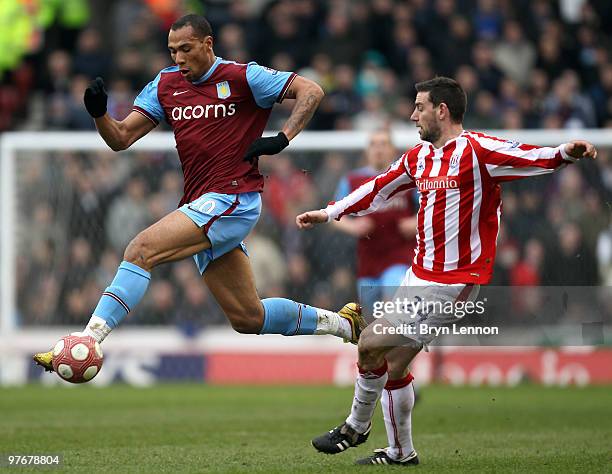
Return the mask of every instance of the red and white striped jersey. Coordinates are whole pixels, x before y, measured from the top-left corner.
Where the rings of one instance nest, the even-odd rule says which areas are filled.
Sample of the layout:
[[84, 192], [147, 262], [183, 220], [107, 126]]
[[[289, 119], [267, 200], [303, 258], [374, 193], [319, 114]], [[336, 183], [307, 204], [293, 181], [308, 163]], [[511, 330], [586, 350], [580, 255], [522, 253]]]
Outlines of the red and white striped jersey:
[[421, 279], [448, 284], [468, 283], [487, 284], [491, 279], [501, 212], [500, 182], [546, 174], [574, 160], [565, 153], [564, 145], [554, 148], [521, 144], [475, 132], [465, 131], [437, 150], [430, 142], [422, 142], [403, 155], [384, 173], [365, 183], [340, 201], [330, 203], [325, 210], [331, 219], [338, 219], [347, 214], [359, 216], [373, 212], [398, 192], [415, 187], [420, 191], [420, 206], [417, 219], [417, 242], [412, 268], [415, 275]]

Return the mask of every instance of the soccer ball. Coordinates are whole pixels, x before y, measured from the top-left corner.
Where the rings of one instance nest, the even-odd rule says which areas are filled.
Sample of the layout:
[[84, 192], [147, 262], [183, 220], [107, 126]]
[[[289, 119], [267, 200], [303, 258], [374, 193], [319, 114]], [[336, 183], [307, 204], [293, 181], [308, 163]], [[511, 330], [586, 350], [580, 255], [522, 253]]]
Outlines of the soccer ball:
[[54, 345], [52, 364], [55, 371], [62, 379], [72, 383], [82, 383], [87, 382], [94, 378], [101, 368], [103, 361], [103, 355], [99, 344], [94, 338], [78, 333], [74, 333], [61, 339]]

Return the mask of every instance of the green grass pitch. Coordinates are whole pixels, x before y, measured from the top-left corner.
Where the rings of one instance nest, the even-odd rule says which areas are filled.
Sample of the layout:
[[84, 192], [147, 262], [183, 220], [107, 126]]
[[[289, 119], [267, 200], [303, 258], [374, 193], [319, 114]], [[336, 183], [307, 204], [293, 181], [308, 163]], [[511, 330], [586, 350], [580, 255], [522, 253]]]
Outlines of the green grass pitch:
[[[328, 387], [213, 387], [202, 385], [166, 385], [148, 389], [117, 386], [99, 389], [85, 386], [74, 388], [44, 388], [37, 386], [0, 389], [0, 453], [36, 454], [61, 453], [64, 458], [63, 472], [245, 472], [314, 472], [398, 471], [406, 468], [352, 466], [353, 461], [378, 447], [387, 446], [379, 407], [368, 444], [335, 456], [317, 454], [310, 445], [310, 439], [342, 421], [350, 404], [353, 389]], [[612, 472], [612, 389], [608, 387], [572, 388], [548, 388], [527, 385], [514, 388], [456, 388], [445, 386], [432, 386], [421, 389], [422, 398], [413, 413], [414, 439], [422, 465], [410, 468], [419, 472]], [[11, 468], [2, 470], [8, 472], [42, 472], [38, 469]]]

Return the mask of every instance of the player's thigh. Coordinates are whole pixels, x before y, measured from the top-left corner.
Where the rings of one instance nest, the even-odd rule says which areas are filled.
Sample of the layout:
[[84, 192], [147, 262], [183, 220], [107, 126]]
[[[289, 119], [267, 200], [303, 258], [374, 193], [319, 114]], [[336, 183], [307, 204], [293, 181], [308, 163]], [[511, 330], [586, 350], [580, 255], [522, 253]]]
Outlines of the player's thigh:
[[478, 285], [455, 284], [449, 285], [419, 279], [410, 269], [406, 278], [394, 297], [395, 300], [402, 303], [393, 307], [393, 311], [385, 314], [385, 318], [397, 327], [407, 338], [426, 347], [437, 337], [445, 331], [444, 327], [461, 321], [460, 317], [455, 314], [456, 303], [463, 305], [465, 301], [471, 301], [475, 299], [479, 289]]
[[210, 242], [203, 230], [184, 214], [179, 211], [173, 211], [137, 235], [129, 244], [124, 256], [127, 260], [137, 264], [144, 264], [145, 268], [169, 261], [179, 260], [210, 247]]
[[200, 274], [204, 274], [211, 261], [218, 259], [239, 247], [246, 253], [246, 248], [243, 241], [249, 234], [258, 221], [261, 210], [261, 198], [260, 193], [254, 192], [230, 195], [210, 192], [203, 195], [191, 203], [183, 205], [179, 210], [185, 214], [205, 231], [211, 247], [194, 255], [194, 259]]
[[238, 247], [209, 263], [203, 275], [204, 280], [213, 295], [225, 313], [232, 323], [236, 320], [240, 323], [244, 320], [255, 321], [263, 323], [263, 308], [256, 290], [255, 280], [248, 257], [241, 248]]

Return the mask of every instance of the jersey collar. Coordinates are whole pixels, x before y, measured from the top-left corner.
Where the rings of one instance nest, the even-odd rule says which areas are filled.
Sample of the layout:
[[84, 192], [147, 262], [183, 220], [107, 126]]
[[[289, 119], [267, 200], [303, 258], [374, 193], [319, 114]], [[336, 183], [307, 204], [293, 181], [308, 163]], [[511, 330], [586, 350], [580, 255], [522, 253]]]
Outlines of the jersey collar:
[[204, 82], [209, 79], [216, 69], [221, 62], [223, 58], [217, 57], [216, 58], [209, 70], [196, 81], [195, 81], [191, 84], [198, 85]]

